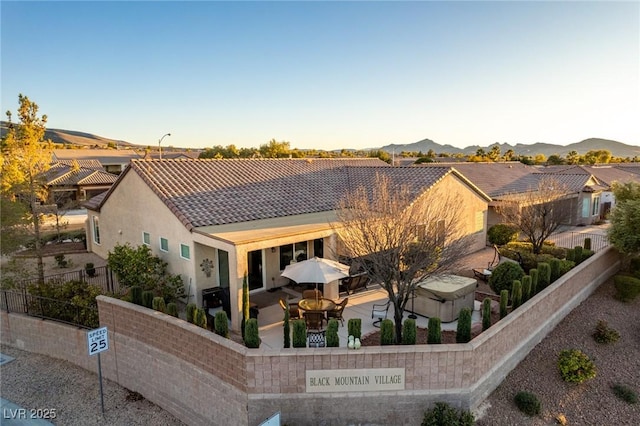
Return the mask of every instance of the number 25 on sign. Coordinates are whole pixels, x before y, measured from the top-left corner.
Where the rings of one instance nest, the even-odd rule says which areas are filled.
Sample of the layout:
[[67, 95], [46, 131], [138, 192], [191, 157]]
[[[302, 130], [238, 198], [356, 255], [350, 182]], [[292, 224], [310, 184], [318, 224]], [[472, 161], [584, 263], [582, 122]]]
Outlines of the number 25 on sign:
[[89, 355], [94, 355], [104, 351], [108, 349], [108, 334], [107, 327], [103, 327], [96, 329], [92, 330], [87, 333]]

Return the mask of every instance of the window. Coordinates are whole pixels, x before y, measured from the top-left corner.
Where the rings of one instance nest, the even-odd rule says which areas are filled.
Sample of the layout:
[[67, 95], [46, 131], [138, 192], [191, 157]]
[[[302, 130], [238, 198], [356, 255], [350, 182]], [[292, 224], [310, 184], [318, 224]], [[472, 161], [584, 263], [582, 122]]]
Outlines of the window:
[[169, 250], [168, 240], [166, 238], [160, 237], [160, 250], [164, 252], [168, 252]]
[[475, 213], [475, 232], [479, 232], [483, 231], [484, 227], [484, 213], [483, 211], [479, 211]]
[[294, 248], [295, 246], [295, 253], [294, 251], [296, 263], [297, 262], [303, 261], [308, 259], [308, 246], [306, 240], [305, 242], [301, 242], [295, 243]]
[[96, 215], [92, 217], [93, 229], [93, 239], [94, 243], [99, 244], [100, 244], [100, 236], [99, 223], [99, 219]]
[[150, 234], [147, 232], [143, 232], [143, 236], [142, 241], [143, 239], [143, 244], [149, 246], [150, 244]]
[[590, 204], [590, 200], [586, 198], [584, 198], [582, 204], [582, 211], [581, 213], [583, 218], [587, 218], [589, 215]]
[[592, 216], [594, 216], [598, 214], [599, 213], [600, 201], [600, 196], [596, 196], [593, 201], [592, 208]]
[[293, 258], [293, 244], [289, 244], [281, 246], [280, 247], [280, 251], [279, 249], [280, 257], [280, 270], [284, 270], [286, 266], [290, 264], [290, 263]]
[[189, 246], [184, 244], [180, 244], [180, 256], [184, 259], [190, 260], [190, 248]]

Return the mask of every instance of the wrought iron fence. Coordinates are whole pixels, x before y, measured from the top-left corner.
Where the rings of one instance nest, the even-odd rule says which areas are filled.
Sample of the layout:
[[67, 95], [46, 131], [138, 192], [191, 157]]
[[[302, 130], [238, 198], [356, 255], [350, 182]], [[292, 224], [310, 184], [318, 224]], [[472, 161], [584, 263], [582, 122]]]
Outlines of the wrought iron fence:
[[83, 328], [92, 329], [99, 326], [99, 319], [97, 306], [82, 306], [70, 302], [32, 295], [25, 291], [3, 290], [0, 294], [0, 304], [5, 311], [26, 314], [30, 316], [51, 320]]
[[557, 246], [565, 248], [573, 248], [577, 246], [585, 247], [584, 246], [585, 241], [588, 237], [591, 241], [591, 251], [597, 252], [609, 246], [610, 244], [606, 235], [596, 234], [573, 232], [569, 233], [563, 233], [551, 236], [548, 240], [556, 244]]
[[[78, 281], [94, 285], [100, 286], [105, 293], [119, 293], [122, 289], [116, 275], [106, 266], [93, 268], [93, 273], [88, 273], [85, 269], [47, 276], [44, 279], [45, 283], [50, 284], [63, 283], [71, 281]], [[30, 285], [39, 283], [37, 278], [33, 278], [20, 281], [18, 287], [25, 288]]]

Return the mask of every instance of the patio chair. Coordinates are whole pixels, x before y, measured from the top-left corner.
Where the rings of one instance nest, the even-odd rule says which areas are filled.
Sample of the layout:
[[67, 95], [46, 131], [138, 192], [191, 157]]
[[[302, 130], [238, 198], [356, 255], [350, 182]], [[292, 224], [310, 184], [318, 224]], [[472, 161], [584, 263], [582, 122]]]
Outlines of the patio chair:
[[488, 281], [488, 280], [491, 275], [494, 268], [500, 263], [501, 257], [498, 247], [494, 244], [493, 246], [494, 250], [494, 256], [492, 260], [488, 264], [486, 268], [472, 268], [475, 277], [479, 279], [484, 281]]
[[327, 311], [327, 321], [331, 318], [336, 318], [334, 319], [340, 320], [342, 326], [344, 326], [343, 312], [348, 302], [348, 298], [344, 298], [339, 304], [336, 304], [336, 308], [331, 310]]
[[304, 290], [302, 294], [302, 298], [305, 299], [319, 299], [323, 298], [323, 296], [322, 292], [317, 289], [313, 289], [309, 290]]
[[299, 319], [300, 315], [299, 308], [297, 303], [287, 303], [284, 299], [280, 298], [279, 300], [279, 304], [283, 310], [284, 311], [289, 310], [289, 315], [290, 319]]
[[325, 316], [323, 311], [305, 311], [303, 314], [306, 324], [307, 331], [325, 331], [323, 326], [325, 321], [326, 321]]
[[387, 314], [391, 301], [387, 301], [386, 303], [382, 304], [373, 304], [372, 311], [372, 319], [376, 319], [373, 324], [374, 327], [379, 327], [382, 320], [387, 318]]

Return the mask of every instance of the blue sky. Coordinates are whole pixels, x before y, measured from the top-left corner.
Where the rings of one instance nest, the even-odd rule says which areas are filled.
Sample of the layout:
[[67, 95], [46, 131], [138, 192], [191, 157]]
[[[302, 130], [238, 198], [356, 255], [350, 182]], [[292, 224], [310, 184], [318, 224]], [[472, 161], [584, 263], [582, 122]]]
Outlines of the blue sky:
[[272, 139], [291, 142], [291, 147], [326, 149], [379, 147], [390, 143], [405, 144], [426, 138], [455, 146], [546, 142], [564, 145], [594, 136], [640, 146], [640, 3], [632, 2], [150, 2], [1, 2], [1, 109], [16, 111], [19, 92], [29, 96], [49, 118], [48, 127], [82, 131], [153, 147], [164, 133], [171, 133], [162, 146], [199, 147], [234, 144], [239, 147], [256, 147]]

